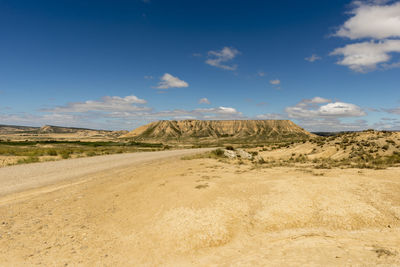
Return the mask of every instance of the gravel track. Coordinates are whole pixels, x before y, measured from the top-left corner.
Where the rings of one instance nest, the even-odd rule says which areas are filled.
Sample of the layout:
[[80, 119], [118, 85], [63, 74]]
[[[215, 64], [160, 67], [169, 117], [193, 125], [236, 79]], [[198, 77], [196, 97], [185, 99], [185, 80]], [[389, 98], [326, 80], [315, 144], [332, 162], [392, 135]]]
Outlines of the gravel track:
[[91, 157], [89, 158], [80, 158], [57, 161], [18, 165], [0, 168], [0, 196], [1, 196], [47, 185], [57, 182], [84, 177], [91, 174], [104, 171], [115, 168], [120, 168], [132, 166], [134, 164], [138, 164], [150, 161], [172, 157], [176, 157], [203, 152], [211, 150], [210, 148], [204, 148], [202, 149], [192, 149], [149, 152], [143, 152], [120, 154]]

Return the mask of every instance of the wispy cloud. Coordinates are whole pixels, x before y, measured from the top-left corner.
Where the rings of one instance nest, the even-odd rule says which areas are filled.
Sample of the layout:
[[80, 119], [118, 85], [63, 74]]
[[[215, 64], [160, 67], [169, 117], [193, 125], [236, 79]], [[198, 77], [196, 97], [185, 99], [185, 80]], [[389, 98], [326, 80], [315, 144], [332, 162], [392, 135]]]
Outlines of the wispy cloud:
[[395, 107], [397, 108], [383, 108], [382, 110], [388, 113], [399, 115], [400, 115], [400, 107]]
[[280, 85], [281, 81], [279, 79], [276, 79], [268, 81], [271, 83], [269, 84], [276, 85]]
[[189, 86], [190, 85], [186, 82], [182, 80], [177, 77], [175, 77], [168, 73], [165, 73], [161, 78], [161, 80], [156, 88], [159, 89], [178, 88], [184, 88]]
[[202, 98], [200, 99], [199, 99], [198, 103], [201, 104], [211, 104], [209, 100], [206, 98]]
[[313, 54], [309, 57], [306, 57], [305, 60], [310, 62], [314, 62], [321, 59], [321, 57], [315, 54]]
[[264, 114], [260, 114], [256, 116], [257, 119], [266, 120], [278, 120], [287, 119], [287, 116], [283, 115], [284, 114], [274, 113], [266, 113]]
[[236, 56], [240, 54], [240, 52], [236, 49], [232, 47], [225, 47], [218, 51], [209, 51], [208, 54], [208, 58], [205, 62], [206, 64], [219, 68], [226, 70], [230, 70], [232, 71], [237, 69], [237, 65], [235, 64], [226, 64], [233, 60]]
[[257, 76], [262, 77], [266, 76], [266, 73], [262, 71], [258, 71], [260, 72], [257, 72]]

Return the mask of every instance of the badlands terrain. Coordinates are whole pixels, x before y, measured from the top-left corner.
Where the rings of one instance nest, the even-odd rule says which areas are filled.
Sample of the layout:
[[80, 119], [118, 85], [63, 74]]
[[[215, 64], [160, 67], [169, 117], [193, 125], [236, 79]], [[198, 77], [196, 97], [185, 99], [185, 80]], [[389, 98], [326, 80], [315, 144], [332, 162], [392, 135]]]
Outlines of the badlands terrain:
[[[218, 148], [130, 153], [12, 166], [0, 168], [0, 234], [0, 262], [5, 266], [302, 266], [400, 266], [400, 133], [392, 132], [367, 131], [320, 137], [306, 133], [278, 141], [274, 137], [255, 142], [236, 143], [237, 138], [244, 135], [243, 131], [232, 130], [229, 142]], [[227, 138], [224, 132], [213, 138]], [[282, 127], [272, 127], [286, 132], [290, 131]], [[256, 132], [245, 129], [249, 136]], [[134, 137], [141, 135], [139, 129]]]

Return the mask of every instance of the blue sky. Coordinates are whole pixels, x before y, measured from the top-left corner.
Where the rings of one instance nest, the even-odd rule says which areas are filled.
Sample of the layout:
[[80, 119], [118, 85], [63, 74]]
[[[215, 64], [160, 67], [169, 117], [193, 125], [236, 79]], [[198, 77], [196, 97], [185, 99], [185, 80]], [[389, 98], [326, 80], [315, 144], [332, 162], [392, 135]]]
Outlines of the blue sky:
[[130, 129], [158, 119], [290, 119], [308, 130], [319, 131], [359, 130], [369, 128], [400, 130], [400, 1], [327, 1], [251, 1], [219, 0], [207, 1], [127, 0], [101, 1], [50, 0], [46, 1], [0, 0], [0, 124], [11, 124], [40, 126], [46, 124], [107, 129]]

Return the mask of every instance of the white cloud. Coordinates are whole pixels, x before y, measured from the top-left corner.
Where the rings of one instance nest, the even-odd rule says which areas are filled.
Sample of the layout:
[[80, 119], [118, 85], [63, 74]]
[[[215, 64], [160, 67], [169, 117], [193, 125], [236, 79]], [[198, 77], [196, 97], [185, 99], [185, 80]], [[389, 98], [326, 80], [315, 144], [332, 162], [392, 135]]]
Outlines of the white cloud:
[[268, 120], [278, 120], [287, 119], [287, 117], [282, 114], [276, 113], [268, 113], [264, 114], [260, 114], [256, 116], [257, 119]]
[[147, 75], [143, 77], [148, 80], [154, 79], [154, 77], [150, 75]]
[[175, 77], [168, 73], [165, 73], [161, 78], [161, 80], [156, 88], [159, 89], [178, 88], [184, 88], [189, 86], [190, 85], [186, 82], [182, 80], [181, 80], [177, 77]]
[[327, 103], [331, 101], [330, 100], [318, 97], [311, 99], [307, 99], [303, 100], [294, 106], [288, 107], [285, 110], [290, 118], [337, 118], [354, 117], [365, 116], [366, 114], [361, 108], [354, 104], [349, 103], [339, 102]]
[[356, 105], [349, 103], [339, 102], [335, 102], [333, 103], [329, 103], [320, 107], [317, 112], [322, 116], [327, 117], [325, 116], [340, 117], [350, 117], [365, 116], [366, 114], [361, 108]]
[[400, 67], [400, 62], [390, 62], [392, 53], [400, 53], [400, 20], [400, 2], [388, 4], [391, 1], [381, 0], [373, 1], [354, 1], [356, 7], [351, 11], [352, 17], [347, 20], [338, 30], [335, 34], [336, 36], [348, 38], [352, 40], [361, 39], [371, 39], [368, 41], [364, 41], [347, 45], [343, 47], [337, 48], [329, 55], [338, 55], [343, 57], [336, 63], [348, 67], [353, 71], [365, 73], [366, 72], [375, 70], [379, 67], [382, 69], [390, 69]]
[[76, 102], [70, 103], [64, 106], [56, 107], [52, 109], [46, 109], [43, 111], [52, 112], [73, 112], [78, 113], [78, 112], [101, 111], [109, 112], [116, 111], [135, 111], [148, 110], [148, 108], [140, 106], [134, 104], [144, 104], [148, 102], [144, 99], [140, 99], [133, 95], [124, 97], [114, 96], [107, 96], [103, 97], [100, 101], [96, 101], [90, 100], [83, 102]]
[[336, 33], [336, 36], [345, 37], [352, 39], [370, 38], [377, 39], [383, 39], [395, 37], [400, 37], [400, 1], [391, 5], [377, 5], [377, 2], [370, 4], [360, 1], [356, 1], [356, 8], [351, 11], [352, 17], [343, 24]]
[[210, 104], [210, 101], [206, 98], [202, 98], [200, 99], [199, 99], [198, 103], [201, 104]]
[[[364, 72], [376, 69], [378, 64], [384, 63], [390, 61], [391, 57], [389, 54], [395, 52], [400, 53], [400, 40], [386, 40], [384, 41], [375, 42], [373, 41], [369, 41], [347, 45], [343, 47], [335, 49], [330, 55], [341, 55], [344, 57], [336, 63], [336, 64], [347, 66], [351, 69], [358, 72]], [[394, 65], [391, 67], [395, 67], [399, 65]], [[381, 65], [384, 67], [386, 65]]]
[[270, 80], [270, 84], [274, 85], [278, 85], [282, 82], [278, 79], [274, 79], [276, 80]]
[[321, 57], [317, 56], [319, 55], [313, 54], [309, 57], [307, 57], [304, 59], [310, 62], [314, 62], [321, 59]]
[[237, 65], [229, 65], [225, 63], [232, 61], [240, 52], [236, 49], [232, 47], [224, 47], [222, 50], [218, 51], [209, 51], [208, 54], [208, 58], [205, 62], [206, 64], [223, 69], [228, 70], [235, 70], [237, 69]]
[[195, 112], [204, 113], [212, 113], [222, 115], [241, 115], [242, 113], [237, 111], [235, 108], [229, 107], [225, 107], [221, 106], [216, 108], [202, 109], [198, 109], [194, 110]]

